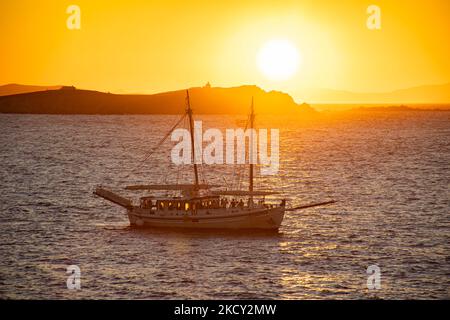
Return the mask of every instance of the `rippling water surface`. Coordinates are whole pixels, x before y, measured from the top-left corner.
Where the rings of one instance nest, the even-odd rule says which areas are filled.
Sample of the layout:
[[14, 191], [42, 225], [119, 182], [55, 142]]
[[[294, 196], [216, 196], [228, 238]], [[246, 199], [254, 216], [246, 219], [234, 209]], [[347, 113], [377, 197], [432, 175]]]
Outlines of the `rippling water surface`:
[[[327, 116], [311, 120], [298, 120], [277, 118], [261, 119], [260, 127], [281, 129], [281, 167], [278, 176], [259, 178], [259, 186], [277, 190], [294, 205], [334, 198], [339, 201], [336, 205], [288, 213], [278, 234], [181, 232], [130, 229], [124, 210], [93, 196], [92, 191], [96, 184], [108, 185], [119, 191], [121, 186], [132, 183], [174, 182], [189, 178], [190, 171], [170, 164], [170, 143], [140, 167], [140, 161], [176, 121], [174, 116], [84, 116], [0, 115], [0, 298], [90, 298], [187, 299], [242, 298], [297, 299], [378, 298], [386, 299], [450, 298], [450, 114], [443, 112], [382, 113]], [[225, 166], [204, 167], [204, 177], [211, 183], [231, 183], [233, 168]], [[203, 116], [203, 127], [227, 128], [238, 125], [245, 117]], [[81, 268], [81, 290], [68, 290], [66, 286], [66, 266], [74, 264]], [[381, 268], [381, 290], [367, 290], [367, 266], [376, 264]]]

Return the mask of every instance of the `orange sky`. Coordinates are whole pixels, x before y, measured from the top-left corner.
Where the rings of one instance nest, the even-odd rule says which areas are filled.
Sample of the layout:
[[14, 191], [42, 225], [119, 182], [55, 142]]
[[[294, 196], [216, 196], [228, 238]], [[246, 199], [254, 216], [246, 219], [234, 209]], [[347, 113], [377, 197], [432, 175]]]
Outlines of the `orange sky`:
[[[60, 1], [18, 1], [1, 1], [0, 8], [1, 48], [0, 55], [0, 84], [17, 83], [46, 85], [63, 84], [84, 88], [123, 93], [150, 93], [202, 85], [209, 81], [215, 86], [233, 86], [243, 84], [256, 84], [266, 89], [279, 89], [289, 93], [298, 99], [303, 88], [327, 88], [366, 92], [388, 91], [417, 85], [450, 83], [450, 1], [446, 0], [383, 0], [371, 1], [357, 0], [281, 1], [147, 1], [141, 0], [106, 1], [82, 0]], [[288, 80], [276, 82], [266, 79], [257, 68], [256, 59], [259, 50], [269, 39], [288, 39], [299, 49], [303, 62], [295, 76]], [[382, 10], [382, 30], [373, 31], [366, 28], [366, 8], [376, 3]], [[76, 3], [81, 9], [81, 30], [69, 30], [66, 26], [66, 7]]]

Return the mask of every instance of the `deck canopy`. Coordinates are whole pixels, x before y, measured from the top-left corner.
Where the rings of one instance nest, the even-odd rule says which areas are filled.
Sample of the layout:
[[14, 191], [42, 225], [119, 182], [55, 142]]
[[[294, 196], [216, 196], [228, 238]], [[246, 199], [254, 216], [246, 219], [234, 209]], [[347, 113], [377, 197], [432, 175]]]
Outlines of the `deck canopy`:
[[278, 194], [278, 192], [266, 191], [262, 191], [254, 190], [256, 191], [240, 190], [224, 190], [222, 191], [212, 191], [212, 194], [216, 195], [233, 196], [264, 196]]
[[194, 190], [207, 189], [211, 188], [218, 187], [214, 185], [200, 184], [197, 185], [193, 184], [164, 184], [166, 185], [160, 184], [162, 185], [134, 185], [126, 186], [125, 189], [130, 190]]
[[166, 201], [196, 201], [211, 200], [216, 200], [220, 198], [220, 196], [216, 195], [205, 195], [207, 196], [187, 197], [186, 196], [180, 197], [160, 197], [150, 196], [140, 197], [141, 200], [147, 200]]

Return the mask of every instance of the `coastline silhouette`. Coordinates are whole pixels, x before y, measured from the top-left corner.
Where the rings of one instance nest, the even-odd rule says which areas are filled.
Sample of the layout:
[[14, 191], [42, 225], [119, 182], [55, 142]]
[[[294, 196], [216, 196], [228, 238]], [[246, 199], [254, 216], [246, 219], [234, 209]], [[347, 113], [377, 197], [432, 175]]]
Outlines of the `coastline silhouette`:
[[[0, 96], [0, 113], [62, 114], [179, 114], [180, 108], [185, 98], [185, 90], [173, 91], [155, 94], [116, 94], [87, 90], [80, 90], [70, 86], [63, 86], [58, 89], [3, 96]], [[259, 105], [259, 114], [308, 114], [315, 113], [314, 109], [305, 104], [297, 104], [289, 94], [276, 91], [267, 92], [256, 86], [246, 86], [223, 88], [206, 86], [189, 89], [191, 96], [195, 103], [197, 114], [245, 114], [248, 107], [249, 97], [254, 96]]]

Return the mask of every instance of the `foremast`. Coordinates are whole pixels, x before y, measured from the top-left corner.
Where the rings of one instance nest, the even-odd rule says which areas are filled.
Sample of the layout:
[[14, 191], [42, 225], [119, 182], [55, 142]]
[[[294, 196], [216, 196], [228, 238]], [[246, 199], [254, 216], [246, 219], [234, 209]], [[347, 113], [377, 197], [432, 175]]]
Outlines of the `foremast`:
[[194, 175], [194, 192], [197, 192], [199, 189], [199, 180], [198, 169], [196, 161], [195, 152], [195, 146], [194, 127], [193, 112], [190, 103], [189, 91], [187, 89], [186, 91], [187, 95], [186, 100], [187, 104], [186, 108], [186, 112], [189, 118], [189, 123], [191, 142], [191, 150], [193, 163]]
[[251, 102], [250, 124], [250, 137], [251, 135], [249, 146], [250, 144], [249, 151], [249, 191], [251, 195], [250, 198], [250, 203], [253, 203], [253, 196], [252, 194], [254, 190], [254, 167], [253, 160], [254, 162], [253, 155], [253, 146], [254, 122], [255, 116], [254, 111], [254, 107], [253, 96]]

